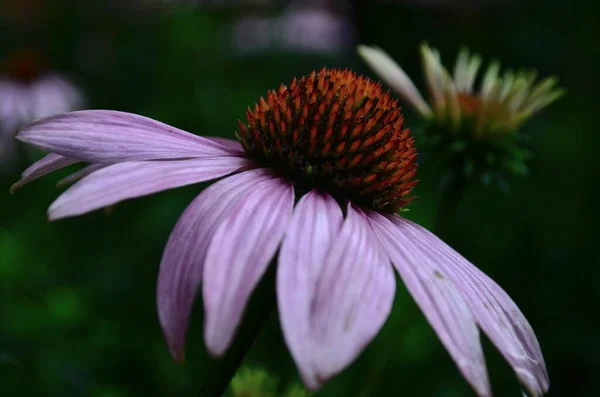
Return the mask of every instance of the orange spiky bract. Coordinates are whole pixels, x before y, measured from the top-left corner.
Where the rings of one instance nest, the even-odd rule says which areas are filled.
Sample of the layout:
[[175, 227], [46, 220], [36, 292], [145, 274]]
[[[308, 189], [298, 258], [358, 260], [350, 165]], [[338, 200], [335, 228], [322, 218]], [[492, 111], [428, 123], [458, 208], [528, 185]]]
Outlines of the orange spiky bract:
[[262, 166], [280, 170], [285, 176], [294, 181], [297, 190], [304, 192], [316, 187], [325, 190], [341, 201], [348, 199], [364, 207], [389, 212], [395, 212], [412, 200], [409, 194], [417, 182], [414, 178], [417, 168], [414, 141], [409, 130], [403, 127], [403, 116], [397, 102], [376, 83], [350, 70], [324, 69], [293, 81], [289, 87], [281, 85], [279, 89], [268, 92], [266, 99], [261, 98], [254, 108], [247, 111], [247, 123], [239, 122], [239, 138], [248, 156]]

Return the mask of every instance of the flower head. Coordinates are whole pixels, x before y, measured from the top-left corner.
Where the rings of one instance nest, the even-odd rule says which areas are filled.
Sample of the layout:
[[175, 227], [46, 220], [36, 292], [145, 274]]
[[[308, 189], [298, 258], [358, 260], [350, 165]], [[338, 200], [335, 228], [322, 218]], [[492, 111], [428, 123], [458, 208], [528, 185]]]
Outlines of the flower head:
[[482, 62], [480, 55], [471, 55], [465, 47], [460, 52], [452, 74], [442, 65], [439, 52], [435, 49], [423, 44], [421, 51], [424, 72], [431, 99], [429, 105], [423, 98], [409, 77], [382, 49], [360, 45], [358, 51], [365, 61], [428, 122], [425, 135], [426, 143], [432, 145], [439, 153], [448, 155], [453, 166], [460, 165], [468, 174], [473, 167], [478, 175], [486, 178], [491, 174], [507, 169], [519, 173], [526, 169], [524, 162], [528, 152], [519, 146], [522, 136], [515, 133], [527, 119], [559, 98], [564, 94], [564, 90], [556, 87], [557, 79], [551, 76], [536, 83], [537, 72], [521, 70], [515, 72], [508, 70], [500, 76], [500, 63], [491, 62], [476, 89], [476, 82]]
[[250, 296], [273, 258], [277, 258], [276, 279], [277, 304], [284, 337], [307, 388], [316, 389], [351, 363], [379, 331], [391, 309], [396, 287], [394, 267], [466, 379], [480, 396], [492, 395], [479, 338], [478, 325], [499, 348], [526, 387], [538, 396], [548, 390], [548, 379], [540, 347], [529, 323], [508, 295], [493, 281], [430, 232], [393, 212], [406, 203], [414, 173], [414, 150], [396, 103], [378, 85], [349, 71], [323, 70], [279, 88], [247, 112], [247, 123], [240, 123], [238, 134], [242, 144], [221, 138], [202, 138], [141, 116], [111, 111], [88, 111], [68, 113], [35, 122], [21, 129], [17, 138], [54, 153], [28, 169], [21, 184], [78, 160], [98, 167], [61, 195], [49, 208], [50, 220], [77, 215], [128, 199], [216, 178], [222, 178], [197, 196], [180, 217], [167, 242], [158, 278], [157, 301], [160, 322], [174, 359], [182, 360], [189, 317], [197, 290], [201, 287], [205, 312], [204, 339], [208, 349], [215, 357], [223, 354], [231, 343]]
[[382, 90], [380, 85], [349, 71], [323, 70], [318, 74], [314, 73], [268, 94], [266, 101], [261, 98], [260, 102], [247, 112], [247, 124], [239, 123], [240, 132], [239, 138], [249, 158], [262, 166], [276, 169], [295, 182], [296, 190], [309, 191], [316, 187], [322, 188], [340, 200], [347, 198], [366, 207], [394, 212], [411, 200], [408, 196], [415, 183], [413, 179], [416, 172], [416, 154], [409, 131], [403, 128], [403, 118], [395, 100]]

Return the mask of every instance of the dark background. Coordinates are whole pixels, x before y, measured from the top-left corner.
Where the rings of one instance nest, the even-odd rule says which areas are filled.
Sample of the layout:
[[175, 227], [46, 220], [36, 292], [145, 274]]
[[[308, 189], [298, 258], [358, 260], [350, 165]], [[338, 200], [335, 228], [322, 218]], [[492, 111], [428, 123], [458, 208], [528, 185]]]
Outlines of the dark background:
[[[445, 64], [452, 68], [458, 48], [464, 44], [485, 57], [501, 59], [503, 65], [538, 69], [541, 75], [557, 75], [568, 94], [525, 125], [535, 152], [529, 177], [510, 178], [511, 192], [505, 195], [494, 188], [469, 185], [458, 207], [452, 234], [447, 237], [452, 245], [505, 288], [529, 319], [541, 343], [551, 379], [550, 396], [600, 396], [600, 338], [599, 327], [600, 275], [597, 226], [600, 221], [600, 166], [598, 162], [599, 54], [598, 2], [546, 0], [475, 2], [410, 0], [383, 3], [357, 0], [347, 14], [356, 28], [353, 42], [380, 45], [402, 64], [420, 88], [424, 88], [417, 46], [424, 40], [440, 49]], [[109, 213], [100, 211], [78, 218], [48, 224], [44, 211], [60, 191], [55, 186], [58, 176], [47, 177], [10, 196], [7, 188], [18, 179], [18, 172], [0, 173], [0, 229], [0, 395], [14, 396], [87, 396], [102, 397], [194, 395], [211, 363], [202, 343], [202, 309], [199, 301], [188, 337], [187, 362], [183, 367], [172, 362], [162, 337], [155, 309], [155, 284], [162, 248], [181, 211], [202, 187], [192, 186], [120, 204]], [[86, 91], [89, 107], [116, 109], [146, 115], [198, 134], [233, 137], [237, 119], [269, 89], [320, 67], [346, 67], [373, 76], [351, 48], [327, 54], [277, 48], [253, 54], [239, 54], [228, 34], [235, 21], [252, 12], [279, 15], [284, 1], [264, 10], [255, 6], [217, 7], [175, 5], [149, 6], [122, 1], [83, 1], [3, 0], [0, 4], [0, 59], [27, 46], [41, 49], [54, 68], [70, 76]], [[382, 332], [353, 366], [327, 384], [317, 396], [471, 396], [472, 392], [400, 283], [394, 310]], [[286, 383], [297, 381], [296, 369], [282, 342], [275, 315], [244, 363], [266, 369]], [[407, 217], [427, 227], [434, 225], [440, 194], [435, 173], [424, 164], [420, 168], [416, 199]], [[520, 396], [520, 389], [510, 369], [487, 340], [484, 345], [495, 396]], [[43, 154], [21, 146], [20, 170]], [[409, 125], [417, 118], [406, 110]]]

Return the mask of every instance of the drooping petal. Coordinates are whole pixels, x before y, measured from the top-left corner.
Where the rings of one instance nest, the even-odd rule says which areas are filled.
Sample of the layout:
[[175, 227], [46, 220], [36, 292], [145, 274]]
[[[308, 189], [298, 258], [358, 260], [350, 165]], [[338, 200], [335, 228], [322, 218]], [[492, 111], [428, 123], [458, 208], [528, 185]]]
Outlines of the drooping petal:
[[523, 109], [522, 113], [530, 116], [544, 108], [560, 98], [566, 94], [566, 90], [562, 89], [555, 89], [555, 90], [544, 94], [537, 97], [537, 99], [531, 102], [528, 106]]
[[267, 269], [270, 261], [278, 247], [290, 220], [294, 203], [294, 188], [288, 181], [281, 179], [273, 179], [256, 186], [227, 214], [226, 219], [219, 225], [212, 238], [206, 256], [203, 281], [203, 294], [205, 309], [204, 334], [206, 346], [212, 354], [217, 356], [224, 353], [232, 339], [250, 295]]
[[408, 235], [402, 227], [395, 222], [395, 217], [390, 218], [374, 213], [368, 213], [371, 224], [380, 242], [398, 271], [407, 288], [442, 342], [467, 380], [472, 386], [479, 396], [490, 396], [491, 392], [477, 327], [472, 313], [457, 286], [449, 276], [447, 269], [443, 265], [444, 259], [429, 250], [419, 241]]
[[413, 82], [405, 72], [389, 55], [379, 48], [360, 45], [357, 50], [363, 59], [378, 75], [381, 79], [406, 100], [424, 117], [430, 117], [432, 112], [429, 106], [423, 98]]
[[311, 308], [312, 355], [316, 384], [306, 383], [309, 388], [317, 388], [330, 378], [352, 363], [379, 331], [390, 313], [395, 293], [395, 278], [389, 259], [376, 240], [366, 215], [352, 205], [348, 205], [346, 219], [341, 230], [331, 249], [318, 280]]
[[477, 74], [482, 64], [482, 60], [481, 56], [477, 55], [473, 55], [470, 60], [466, 76], [466, 84], [465, 91], [468, 93], [472, 93], [474, 89], [474, 85]]
[[468, 49], [463, 47], [460, 51], [456, 62], [454, 71], [453, 78], [456, 88], [458, 92], [466, 92], [468, 73], [469, 63], [470, 57]]
[[535, 72], [527, 73], [522, 71], [517, 74], [515, 83], [512, 90], [509, 94], [507, 105], [508, 109], [512, 112], [516, 112], [523, 104], [529, 95], [535, 78]]
[[299, 369], [306, 384], [314, 388], [319, 384], [312, 361], [312, 352], [314, 348], [311, 338], [311, 308], [316, 292], [317, 285], [323, 270], [327, 256], [342, 224], [343, 214], [338, 204], [331, 196], [313, 190], [301, 198], [296, 207], [280, 251], [276, 283], [279, 315], [284, 336], [288, 347]]
[[549, 385], [549, 380], [542, 353], [539, 344], [531, 326], [515, 303], [501, 287], [485, 274], [430, 232], [418, 225], [396, 216], [394, 223], [401, 232], [410, 239], [424, 251], [429, 251], [438, 258], [437, 263], [444, 275], [450, 278], [461, 292], [472, 311], [478, 324], [497, 347], [515, 371], [520, 380], [529, 390], [533, 395], [541, 395], [548, 391]]
[[515, 73], [509, 70], [504, 73], [502, 80], [502, 84], [500, 92], [500, 101], [502, 102], [506, 100], [513, 87], [513, 85], [515, 81]]
[[242, 146], [239, 141], [225, 138], [221, 137], [211, 137], [207, 136], [206, 139], [208, 139], [220, 145], [228, 150], [233, 154], [239, 154], [244, 153], [244, 150]]
[[25, 185], [47, 174], [78, 162], [77, 160], [70, 159], [54, 153], [52, 153], [47, 155], [24, 170], [22, 174], [22, 179], [11, 186], [10, 191], [13, 192]]
[[71, 184], [76, 182], [88, 175], [94, 172], [103, 168], [109, 166], [105, 164], [91, 164], [61, 179], [57, 182], [57, 186], [63, 186]]
[[526, 103], [524, 105], [526, 108], [534, 104], [532, 103], [539, 101], [540, 98], [545, 97], [552, 94], [552, 92], [559, 91], [563, 91], [555, 87], [558, 83], [558, 79], [555, 77], [549, 77], [542, 80], [533, 87], [531, 93], [527, 99]]
[[171, 161], [132, 161], [110, 165], [87, 176], [78, 182], [66, 191], [53, 202], [48, 211], [51, 220], [78, 215], [111, 205], [127, 199], [143, 196], [161, 191], [221, 177], [250, 165], [248, 160], [235, 157], [210, 157], [205, 158]]
[[459, 128], [461, 119], [462, 118], [460, 104], [458, 98], [458, 93], [454, 83], [447, 71], [444, 68], [442, 72], [443, 76], [446, 97], [451, 123], [455, 128]]
[[424, 71], [429, 91], [433, 101], [433, 107], [437, 117], [443, 117], [445, 113], [446, 109], [445, 87], [443, 73], [444, 68], [441, 64], [440, 56], [437, 51], [424, 44], [421, 47], [421, 53]]
[[330, 197], [316, 192], [312, 192], [302, 198], [298, 204], [280, 252], [277, 280], [277, 289], [280, 317], [285, 339], [307, 387], [314, 390], [351, 363], [378, 332], [389, 314], [395, 291], [395, 280], [389, 261], [375, 240], [368, 222], [363, 213], [352, 206], [348, 206], [348, 215], [340, 230], [342, 215], [338, 204]]
[[489, 66], [484, 76], [481, 88], [481, 92], [480, 94], [483, 99], [487, 100], [489, 95], [495, 86], [499, 84], [499, 79], [498, 75], [500, 68], [500, 63], [494, 60]]
[[25, 126], [17, 133], [17, 139], [70, 158], [91, 163], [102, 163], [107, 164], [126, 161], [165, 159], [175, 159], [227, 155], [228, 151], [220, 145], [209, 140], [186, 132], [160, 122], [134, 114], [105, 110], [88, 110], [62, 114], [39, 120]]
[[189, 317], [203, 273], [205, 259], [209, 244], [216, 228], [234, 208], [237, 202], [245, 196], [246, 192], [272, 176], [263, 169], [255, 169], [228, 177], [208, 187], [188, 206], [179, 219], [170, 236], [163, 253], [157, 285], [157, 308], [162, 329], [173, 357], [180, 362], [183, 358], [184, 350], [184, 341]]

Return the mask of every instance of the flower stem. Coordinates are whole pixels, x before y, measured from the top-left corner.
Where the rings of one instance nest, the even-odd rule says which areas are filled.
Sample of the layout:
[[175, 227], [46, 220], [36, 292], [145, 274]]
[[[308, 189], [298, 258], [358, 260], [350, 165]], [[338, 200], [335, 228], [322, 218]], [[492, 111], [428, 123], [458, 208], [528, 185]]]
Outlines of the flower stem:
[[250, 302], [247, 307], [243, 320], [239, 328], [235, 339], [224, 357], [214, 361], [212, 366], [209, 370], [198, 394], [198, 397], [219, 397], [223, 396], [237, 371], [241, 365], [246, 355], [256, 340], [261, 330], [268, 320], [275, 307], [275, 268], [274, 263], [272, 263], [255, 292]]

